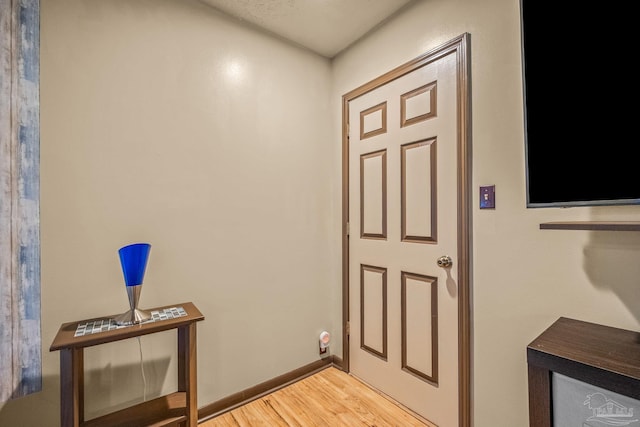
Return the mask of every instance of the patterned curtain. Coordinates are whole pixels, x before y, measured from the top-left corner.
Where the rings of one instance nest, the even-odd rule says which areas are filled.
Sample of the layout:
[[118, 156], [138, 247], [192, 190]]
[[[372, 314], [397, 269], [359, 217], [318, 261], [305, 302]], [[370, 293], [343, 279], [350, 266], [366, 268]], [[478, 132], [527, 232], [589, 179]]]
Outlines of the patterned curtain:
[[39, 0], [0, 0], [0, 402], [19, 397], [41, 390], [40, 270], [39, 203]]

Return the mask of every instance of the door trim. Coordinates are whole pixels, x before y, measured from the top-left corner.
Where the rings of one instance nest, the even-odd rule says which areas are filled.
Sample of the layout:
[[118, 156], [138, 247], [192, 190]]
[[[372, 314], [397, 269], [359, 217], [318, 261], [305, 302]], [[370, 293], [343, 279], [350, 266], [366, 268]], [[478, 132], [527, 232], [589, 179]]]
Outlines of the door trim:
[[458, 180], [457, 186], [458, 261], [458, 343], [459, 407], [459, 427], [471, 427], [472, 410], [471, 403], [471, 346], [472, 340], [471, 267], [471, 112], [470, 33], [465, 33], [376, 78], [342, 96], [342, 293], [343, 370], [350, 372], [349, 335], [349, 231], [348, 225], [349, 213], [349, 102], [379, 87], [450, 54], [456, 54], [457, 70], [457, 107], [458, 149], [457, 158]]

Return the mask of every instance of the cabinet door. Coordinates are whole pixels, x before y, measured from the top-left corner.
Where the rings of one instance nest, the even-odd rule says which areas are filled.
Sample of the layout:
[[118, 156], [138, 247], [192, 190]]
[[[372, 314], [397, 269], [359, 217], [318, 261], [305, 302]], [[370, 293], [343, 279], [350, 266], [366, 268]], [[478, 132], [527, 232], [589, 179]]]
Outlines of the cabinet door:
[[553, 427], [566, 427], [570, 426], [583, 427], [624, 426], [640, 427], [640, 401], [557, 373], [552, 373], [552, 393]]

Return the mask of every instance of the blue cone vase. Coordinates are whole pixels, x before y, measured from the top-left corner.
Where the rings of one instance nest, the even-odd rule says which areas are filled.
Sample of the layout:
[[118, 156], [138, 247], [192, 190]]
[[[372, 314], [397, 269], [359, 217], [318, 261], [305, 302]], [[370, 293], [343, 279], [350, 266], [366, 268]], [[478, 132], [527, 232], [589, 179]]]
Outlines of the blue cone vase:
[[119, 248], [119, 254], [125, 281], [127, 294], [129, 301], [130, 310], [120, 315], [116, 316], [115, 320], [118, 325], [128, 325], [140, 323], [150, 320], [151, 316], [150, 312], [138, 308], [141, 290], [149, 254], [150, 250], [150, 244], [144, 243], [137, 243]]
[[141, 285], [143, 281], [151, 245], [147, 243], [137, 243], [122, 247], [118, 250], [126, 286], [134, 286]]

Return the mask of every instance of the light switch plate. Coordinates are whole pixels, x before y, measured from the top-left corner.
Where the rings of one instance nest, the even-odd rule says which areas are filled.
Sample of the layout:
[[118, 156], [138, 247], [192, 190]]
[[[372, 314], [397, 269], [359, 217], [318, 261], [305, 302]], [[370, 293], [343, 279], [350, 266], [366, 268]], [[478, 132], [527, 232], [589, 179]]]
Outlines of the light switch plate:
[[480, 209], [495, 209], [495, 185], [488, 186], [480, 186]]

